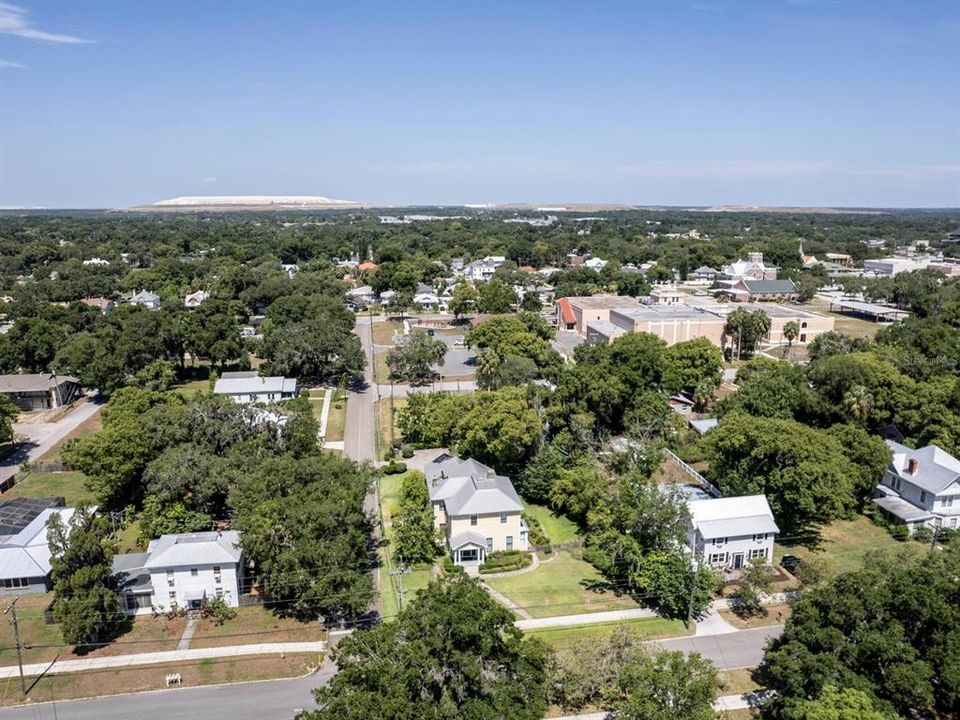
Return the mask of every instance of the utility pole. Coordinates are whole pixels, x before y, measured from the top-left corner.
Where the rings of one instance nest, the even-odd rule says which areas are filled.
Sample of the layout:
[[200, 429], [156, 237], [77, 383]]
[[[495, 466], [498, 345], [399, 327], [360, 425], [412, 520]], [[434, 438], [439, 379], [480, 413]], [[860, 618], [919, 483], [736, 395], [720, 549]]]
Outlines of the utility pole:
[[397, 577], [398, 608], [398, 612], [403, 610], [403, 598], [404, 592], [402, 576], [411, 572], [410, 568], [404, 565], [401, 560], [401, 564], [395, 569], [389, 571], [389, 575]]
[[5, 609], [3, 614], [5, 615], [10, 611], [12, 615], [12, 622], [14, 629], [18, 661], [21, 689], [25, 698], [27, 693], [23, 668], [22, 647], [20, 639], [17, 613], [16, 608], [16, 603], [18, 598], [15, 598], [11, 604]]
[[698, 570], [696, 558], [691, 555], [691, 570], [692, 574], [691, 581], [691, 587], [688, 602], [687, 614], [685, 621], [685, 628], [689, 630], [692, 620], [693, 607], [695, 598], [695, 595], [698, 588]]

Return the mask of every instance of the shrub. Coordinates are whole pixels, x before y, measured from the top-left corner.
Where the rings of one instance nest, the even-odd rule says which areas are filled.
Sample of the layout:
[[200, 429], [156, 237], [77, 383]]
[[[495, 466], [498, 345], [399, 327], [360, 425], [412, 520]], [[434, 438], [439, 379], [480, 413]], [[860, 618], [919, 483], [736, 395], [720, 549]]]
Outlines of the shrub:
[[900, 541], [904, 541], [908, 539], [909, 535], [909, 531], [905, 524], [892, 524], [889, 528], [890, 533], [893, 538]]
[[219, 598], [213, 598], [203, 606], [201, 613], [204, 618], [211, 618], [216, 625], [220, 626], [236, 617], [237, 613], [236, 609], [227, 605], [223, 599]]
[[482, 574], [505, 572], [521, 569], [528, 566], [533, 562], [530, 553], [517, 550], [510, 551], [498, 551], [487, 555], [484, 564], [480, 566], [479, 571]]
[[392, 460], [395, 456], [395, 452], [394, 448], [390, 447], [384, 453], [383, 459], [386, 461]]
[[414, 451], [412, 447], [408, 446], [404, 446], [401, 453], [402, 457], [408, 459], [413, 457]]
[[931, 541], [933, 537], [933, 530], [929, 526], [921, 525], [915, 529], [912, 535], [913, 539], [919, 542], [924, 543]]
[[407, 471], [407, 466], [403, 463], [398, 463], [392, 460], [388, 464], [383, 467], [383, 472], [388, 475], [401, 474]]
[[444, 557], [442, 565], [443, 572], [447, 575], [456, 575], [464, 572], [463, 568], [455, 563], [449, 555]]

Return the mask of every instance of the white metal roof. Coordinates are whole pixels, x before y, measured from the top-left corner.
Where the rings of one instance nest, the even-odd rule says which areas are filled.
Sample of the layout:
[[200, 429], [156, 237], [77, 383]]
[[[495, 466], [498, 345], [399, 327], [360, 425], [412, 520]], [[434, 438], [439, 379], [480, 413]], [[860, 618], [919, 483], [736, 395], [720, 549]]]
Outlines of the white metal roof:
[[281, 393], [296, 393], [296, 379], [279, 376], [271, 377], [262, 377], [258, 376], [248, 377], [230, 377], [224, 376], [217, 380], [214, 390], [215, 394], [239, 395], [246, 394]]
[[47, 521], [54, 514], [59, 514], [64, 523], [69, 523], [74, 513], [74, 508], [49, 508], [40, 513], [34, 520], [16, 535], [8, 537], [0, 545], [0, 579], [11, 578], [22, 578], [46, 576], [50, 571], [50, 560], [51, 554], [47, 540]]
[[[939, 494], [960, 480], [960, 460], [938, 447], [932, 445], [915, 450], [888, 439], [887, 443], [893, 454], [890, 469], [905, 480], [928, 492]], [[909, 470], [909, 460], [916, 460], [916, 471], [911, 474]]]
[[165, 535], [158, 539], [151, 540], [148, 549], [149, 557], [143, 566], [148, 569], [170, 568], [212, 564], [232, 564], [238, 562], [241, 556], [239, 545], [240, 534], [236, 531], [208, 532]]
[[765, 496], [761, 495], [737, 496], [688, 502], [692, 523], [705, 539], [723, 537], [779, 532]]

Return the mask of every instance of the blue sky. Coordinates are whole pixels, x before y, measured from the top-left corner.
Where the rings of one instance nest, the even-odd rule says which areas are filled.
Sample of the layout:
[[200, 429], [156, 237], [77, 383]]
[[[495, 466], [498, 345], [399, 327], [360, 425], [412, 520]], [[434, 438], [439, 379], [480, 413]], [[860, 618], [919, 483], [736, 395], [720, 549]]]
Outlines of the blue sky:
[[0, 206], [118, 207], [183, 195], [304, 194], [399, 204], [579, 201], [682, 205], [716, 204], [882, 206], [960, 206], [960, 2], [814, 2], [528, 2], [360, 3], [268, 2], [0, 2]]

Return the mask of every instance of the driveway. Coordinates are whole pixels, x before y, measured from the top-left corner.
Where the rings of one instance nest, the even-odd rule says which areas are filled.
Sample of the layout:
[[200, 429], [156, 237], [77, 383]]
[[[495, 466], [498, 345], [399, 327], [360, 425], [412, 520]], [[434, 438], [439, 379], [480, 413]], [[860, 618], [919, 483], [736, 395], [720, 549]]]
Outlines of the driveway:
[[14, 434], [27, 436], [31, 440], [22, 446], [15, 452], [0, 462], [0, 483], [16, 474], [21, 464], [26, 461], [35, 462], [71, 433], [82, 423], [102, 410], [104, 403], [103, 397], [98, 395], [88, 399], [60, 420], [51, 423], [37, 422], [19, 422], [14, 424]]

